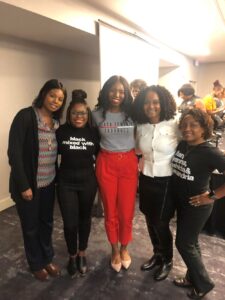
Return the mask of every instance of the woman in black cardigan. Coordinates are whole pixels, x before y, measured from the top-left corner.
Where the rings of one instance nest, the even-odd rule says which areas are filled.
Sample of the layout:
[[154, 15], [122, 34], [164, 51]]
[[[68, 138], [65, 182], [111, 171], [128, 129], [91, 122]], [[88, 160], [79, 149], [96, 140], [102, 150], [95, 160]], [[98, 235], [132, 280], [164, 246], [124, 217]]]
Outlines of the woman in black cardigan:
[[58, 126], [58, 120], [61, 115], [65, 105], [67, 94], [62, 84], [57, 79], [53, 79], [46, 82], [40, 91], [32, 106], [19, 111], [15, 117], [12, 123], [9, 134], [8, 156], [11, 169], [9, 186], [12, 199], [16, 202], [17, 211], [20, 218], [24, 242], [26, 257], [31, 271], [36, 278], [42, 281], [47, 280], [49, 275], [57, 277], [60, 273], [59, 267], [52, 263], [52, 260], [54, 255], [51, 237], [53, 225], [53, 210], [55, 195], [55, 187], [54, 183], [55, 175], [55, 165], [57, 154], [57, 144], [55, 136], [55, 131]]

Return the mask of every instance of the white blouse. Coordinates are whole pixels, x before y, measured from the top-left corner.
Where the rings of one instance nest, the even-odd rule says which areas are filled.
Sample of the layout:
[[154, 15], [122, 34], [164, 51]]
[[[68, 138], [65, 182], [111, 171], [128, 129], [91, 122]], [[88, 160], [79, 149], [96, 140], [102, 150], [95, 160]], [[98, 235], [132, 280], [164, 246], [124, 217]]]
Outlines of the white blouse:
[[136, 138], [136, 154], [142, 154], [142, 157], [139, 162], [139, 168], [142, 173], [147, 176], [156, 177], [172, 176], [171, 160], [175, 152], [180, 134], [179, 135], [177, 120], [171, 119], [172, 120], [165, 121], [155, 124], [148, 124], [137, 125]]

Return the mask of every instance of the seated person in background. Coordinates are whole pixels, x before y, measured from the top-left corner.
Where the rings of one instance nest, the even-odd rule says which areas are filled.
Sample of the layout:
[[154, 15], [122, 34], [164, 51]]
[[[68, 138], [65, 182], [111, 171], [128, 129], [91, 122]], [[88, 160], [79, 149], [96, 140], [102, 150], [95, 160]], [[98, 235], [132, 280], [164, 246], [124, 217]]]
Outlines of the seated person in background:
[[185, 84], [181, 86], [181, 87], [178, 91], [178, 96], [184, 100], [178, 108], [178, 111], [182, 113], [185, 109], [189, 108], [196, 108], [206, 111], [205, 106], [203, 102], [199, 97], [195, 95], [195, 91], [192, 85], [190, 84]]
[[224, 104], [225, 104], [225, 88], [223, 88], [222, 95], [222, 97], [221, 97]]
[[144, 80], [140, 79], [137, 79], [133, 80], [130, 84], [130, 88], [133, 99], [134, 100], [140, 91], [147, 87], [147, 83]]
[[219, 80], [216, 80], [213, 84], [213, 89], [212, 93], [204, 97], [204, 99], [203, 99], [207, 113], [211, 116], [215, 123], [216, 127], [220, 127], [224, 125], [223, 116], [224, 105], [221, 101], [221, 100], [223, 96], [223, 91], [224, 89]]

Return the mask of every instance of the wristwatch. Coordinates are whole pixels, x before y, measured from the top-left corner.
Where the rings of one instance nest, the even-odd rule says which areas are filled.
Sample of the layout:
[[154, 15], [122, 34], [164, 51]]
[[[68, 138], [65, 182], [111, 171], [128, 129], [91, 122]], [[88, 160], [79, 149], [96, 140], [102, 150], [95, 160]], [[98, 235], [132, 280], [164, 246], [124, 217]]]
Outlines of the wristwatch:
[[214, 190], [211, 190], [208, 196], [209, 196], [210, 199], [214, 201], [219, 199], [216, 195]]

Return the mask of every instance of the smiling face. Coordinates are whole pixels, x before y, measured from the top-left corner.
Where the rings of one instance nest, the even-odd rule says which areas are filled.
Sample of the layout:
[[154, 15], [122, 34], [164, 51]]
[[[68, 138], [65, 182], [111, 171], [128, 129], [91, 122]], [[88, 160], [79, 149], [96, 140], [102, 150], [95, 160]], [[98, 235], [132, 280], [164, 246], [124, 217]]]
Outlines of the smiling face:
[[109, 91], [109, 96], [108, 94], [109, 100], [109, 104], [110, 102], [109, 109], [114, 112], [119, 111], [120, 111], [120, 107], [122, 103], [124, 100], [125, 96], [125, 92], [123, 84], [118, 81], [114, 84], [112, 86]]
[[216, 87], [215, 87], [213, 91], [214, 96], [219, 99], [222, 99], [223, 97], [223, 87], [218, 87], [220, 86]]
[[182, 121], [180, 125], [180, 128], [183, 138], [188, 144], [193, 145], [197, 145], [205, 141], [204, 136], [204, 130], [201, 126], [199, 122], [194, 119], [193, 116], [189, 115], [187, 115]]
[[84, 128], [88, 121], [88, 113], [87, 106], [84, 104], [80, 103], [76, 103], [71, 109], [70, 114], [70, 121], [71, 125], [77, 128]]
[[145, 114], [148, 119], [150, 123], [154, 124], [159, 123], [160, 119], [160, 114], [161, 110], [160, 101], [158, 96], [157, 93], [153, 92], [154, 91], [149, 91], [146, 95], [143, 109]]
[[43, 102], [43, 106], [42, 107], [48, 112], [52, 113], [60, 109], [63, 104], [64, 98], [64, 94], [62, 90], [60, 89], [51, 89], [46, 95]]

